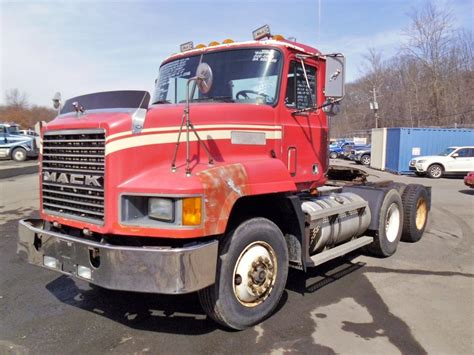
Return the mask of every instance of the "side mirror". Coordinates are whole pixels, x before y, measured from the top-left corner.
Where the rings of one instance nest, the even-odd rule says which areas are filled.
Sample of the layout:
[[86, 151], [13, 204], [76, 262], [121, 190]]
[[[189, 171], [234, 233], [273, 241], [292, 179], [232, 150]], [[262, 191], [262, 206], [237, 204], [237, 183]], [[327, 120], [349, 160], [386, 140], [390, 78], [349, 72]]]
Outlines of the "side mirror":
[[61, 106], [61, 96], [60, 92], [56, 92], [52, 99], [53, 103], [53, 107], [57, 110], [59, 110]]
[[201, 93], [204, 94], [208, 93], [211, 89], [213, 82], [213, 75], [211, 67], [207, 64], [207, 63], [203, 62], [198, 65], [196, 72], [196, 79], [198, 88]]
[[338, 102], [334, 102], [336, 103], [331, 103], [325, 106], [323, 106], [322, 110], [329, 116], [336, 116], [340, 111], [340, 107]]
[[451, 157], [455, 158], [459, 157], [459, 154], [458, 153], [454, 153], [454, 155], [453, 153]]
[[326, 56], [326, 66], [325, 89], [325, 96], [332, 99], [342, 99], [345, 94], [345, 57], [341, 54], [331, 54]]

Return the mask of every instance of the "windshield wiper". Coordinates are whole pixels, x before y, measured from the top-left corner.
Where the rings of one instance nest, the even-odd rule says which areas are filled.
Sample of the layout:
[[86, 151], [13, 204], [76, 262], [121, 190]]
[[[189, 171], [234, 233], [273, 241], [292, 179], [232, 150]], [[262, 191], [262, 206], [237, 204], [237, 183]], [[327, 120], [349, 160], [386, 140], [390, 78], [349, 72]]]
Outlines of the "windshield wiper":
[[153, 104], [171, 104], [171, 102], [167, 100], [160, 100], [153, 102]]

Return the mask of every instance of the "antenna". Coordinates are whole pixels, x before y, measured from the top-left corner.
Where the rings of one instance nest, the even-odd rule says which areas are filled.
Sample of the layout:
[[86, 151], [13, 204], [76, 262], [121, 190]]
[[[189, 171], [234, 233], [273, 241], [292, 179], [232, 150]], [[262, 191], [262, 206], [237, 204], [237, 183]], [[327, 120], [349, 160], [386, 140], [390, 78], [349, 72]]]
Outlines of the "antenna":
[[321, 0], [318, 0], [318, 23], [317, 34], [317, 38], [318, 44], [319, 44], [321, 40], [320, 33], [321, 15]]

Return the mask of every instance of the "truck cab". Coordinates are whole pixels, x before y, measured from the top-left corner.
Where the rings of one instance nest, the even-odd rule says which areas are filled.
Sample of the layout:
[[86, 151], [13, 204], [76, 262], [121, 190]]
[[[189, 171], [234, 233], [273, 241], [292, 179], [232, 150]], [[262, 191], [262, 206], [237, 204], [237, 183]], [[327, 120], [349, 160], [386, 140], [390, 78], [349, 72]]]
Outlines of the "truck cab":
[[0, 123], [0, 158], [12, 159], [16, 161], [23, 161], [30, 157], [35, 159], [38, 155], [38, 149], [34, 137], [28, 136], [21, 134], [19, 125], [11, 123]]
[[379, 257], [393, 255], [401, 237], [415, 241], [423, 234], [429, 208], [429, 190], [419, 186], [393, 184], [362, 186], [361, 182], [328, 186], [328, 115], [334, 115], [344, 95], [344, 56], [339, 53], [323, 54], [311, 47], [271, 35], [269, 26], [254, 31], [254, 41], [211, 43], [207, 46], [188, 43], [181, 46], [181, 52], [171, 56], [160, 65], [154, 95], [141, 91], [117, 91], [78, 96], [62, 103], [58, 93], [53, 100], [60, 114], [42, 130], [40, 218], [20, 221], [18, 251], [32, 264], [58, 271], [108, 289], [174, 294], [198, 291], [202, 307], [212, 319], [232, 329], [243, 329], [261, 321], [273, 312], [284, 290], [289, 266], [303, 271], [362, 246]]

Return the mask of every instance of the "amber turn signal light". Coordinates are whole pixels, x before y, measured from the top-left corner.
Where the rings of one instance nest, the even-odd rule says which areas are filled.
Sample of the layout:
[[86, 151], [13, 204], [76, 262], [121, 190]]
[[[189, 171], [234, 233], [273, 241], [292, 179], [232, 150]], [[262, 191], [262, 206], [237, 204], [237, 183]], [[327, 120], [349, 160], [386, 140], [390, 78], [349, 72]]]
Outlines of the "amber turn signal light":
[[182, 225], [189, 225], [193, 226], [201, 224], [202, 214], [202, 201], [201, 197], [194, 197], [190, 198], [186, 198], [182, 200]]

